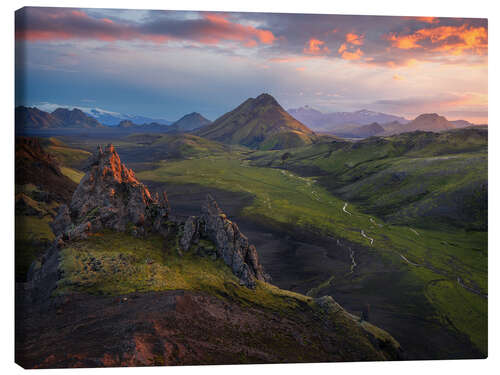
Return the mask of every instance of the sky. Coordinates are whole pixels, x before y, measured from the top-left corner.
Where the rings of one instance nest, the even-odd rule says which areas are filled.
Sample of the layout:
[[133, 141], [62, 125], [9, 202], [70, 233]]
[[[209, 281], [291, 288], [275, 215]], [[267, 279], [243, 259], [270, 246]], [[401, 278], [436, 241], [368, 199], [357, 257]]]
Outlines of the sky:
[[102, 108], [111, 111], [174, 120], [189, 112], [198, 112], [212, 120], [232, 109], [248, 98], [265, 92], [271, 94], [287, 109], [308, 105], [323, 112], [350, 111], [365, 109], [400, 115], [411, 119], [423, 113], [439, 113], [451, 120], [462, 119], [477, 123], [487, 123], [488, 107], [488, 25], [486, 19], [257, 13], [205, 12], [55, 8], [28, 8], [16, 11], [16, 105], [53, 105]]

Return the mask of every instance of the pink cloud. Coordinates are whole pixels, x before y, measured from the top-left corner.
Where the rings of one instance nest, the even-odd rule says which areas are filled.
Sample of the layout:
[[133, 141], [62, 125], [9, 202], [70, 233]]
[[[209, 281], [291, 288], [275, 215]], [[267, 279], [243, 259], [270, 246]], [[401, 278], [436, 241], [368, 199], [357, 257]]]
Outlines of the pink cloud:
[[304, 47], [304, 53], [314, 55], [323, 55], [328, 54], [330, 53], [330, 49], [326, 46], [324, 41], [318, 39], [312, 38], [306, 43], [306, 47]]
[[200, 18], [192, 20], [163, 20], [143, 25], [113, 21], [107, 18], [95, 18], [80, 10], [40, 8], [28, 8], [16, 23], [16, 39], [33, 42], [42, 41], [51, 41], [73, 39], [83, 39], [107, 41], [109, 42], [123, 40], [140, 40], [158, 43], [163, 43], [173, 40], [198, 42], [204, 44], [217, 44], [225, 42], [236, 42], [246, 47], [254, 47], [260, 44], [271, 45], [276, 39], [275, 35], [270, 31], [232, 21], [225, 15], [210, 13], [202, 13]]
[[364, 54], [362, 50], [358, 47], [364, 44], [364, 35], [358, 35], [354, 33], [347, 33], [345, 37], [346, 42], [341, 45], [337, 51], [341, 55], [342, 59], [347, 60], [359, 60]]

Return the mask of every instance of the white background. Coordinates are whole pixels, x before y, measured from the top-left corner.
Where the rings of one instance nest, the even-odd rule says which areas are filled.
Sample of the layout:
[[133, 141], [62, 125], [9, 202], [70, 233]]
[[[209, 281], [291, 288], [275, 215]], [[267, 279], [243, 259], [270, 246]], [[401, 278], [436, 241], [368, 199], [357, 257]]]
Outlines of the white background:
[[162, 373], [166, 371], [180, 375], [202, 374], [206, 375], [233, 374], [243, 375], [259, 373], [267, 374], [285, 372], [291, 375], [307, 372], [315, 375], [337, 373], [379, 375], [400, 374], [443, 374], [447, 375], [500, 373], [498, 277], [496, 273], [499, 259], [498, 219], [495, 214], [499, 212], [499, 173], [500, 163], [498, 115], [499, 98], [498, 94], [499, 72], [499, 34], [500, 8], [495, 0], [460, 1], [456, 0], [420, 0], [416, 1], [378, 0], [323, 1], [311, 0], [296, 2], [289, 0], [249, 0], [245, 1], [215, 0], [208, 1], [194, 0], [173, 0], [169, 1], [149, 0], [134, 1], [130, 0], [26, 1], [2, 0], [1, 5], [1, 52], [0, 58], [1, 70], [0, 155], [1, 222], [0, 229], [0, 264], [2, 268], [0, 275], [0, 319], [1, 325], [0, 338], [0, 374], [17, 374], [26, 372], [14, 363], [14, 61], [14, 11], [24, 6], [47, 6], [193, 10], [211, 10], [270, 12], [313, 13], [414, 16], [471, 17], [489, 18], [489, 143], [490, 147], [489, 168], [489, 282], [489, 359], [483, 360], [433, 361], [346, 363], [286, 365], [218, 366], [189, 367], [63, 370], [39, 370], [41, 374], [59, 374], [68, 372], [78, 374], [96, 373], [117, 374]]

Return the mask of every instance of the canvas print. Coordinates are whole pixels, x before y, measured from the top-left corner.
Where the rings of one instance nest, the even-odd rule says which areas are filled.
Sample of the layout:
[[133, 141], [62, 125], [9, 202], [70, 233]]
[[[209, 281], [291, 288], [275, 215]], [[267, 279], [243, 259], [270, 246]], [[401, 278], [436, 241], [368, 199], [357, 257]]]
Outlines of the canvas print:
[[15, 191], [16, 363], [25, 368], [49, 368], [413, 360], [428, 359], [478, 359], [487, 357], [488, 235], [488, 19], [384, 16], [25, 7], [15, 12], [16, 84], [15, 129]]

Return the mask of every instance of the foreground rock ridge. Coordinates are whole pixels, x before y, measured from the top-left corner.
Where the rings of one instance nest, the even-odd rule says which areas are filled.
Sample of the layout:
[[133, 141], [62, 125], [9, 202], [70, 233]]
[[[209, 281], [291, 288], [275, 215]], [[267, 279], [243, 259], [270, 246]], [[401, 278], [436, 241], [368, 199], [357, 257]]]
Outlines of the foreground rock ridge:
[[97, 153], [90, 158], [86, 167], [87, 172], [80, 182], [74, 193], [69, 207], [65, 205], [61, 206], [52, 226], [55, 234], [65, 240], [85, 238], [90, 233], [105, 229], [120, 231], [130, 230], [134, 235], [144, 235], [150, 232], [156, 232], [166, 235], [168, 214], [170, 210], [166, 193], [159, 195], [152, 196], [148, 189], [136, 179], [134, 172], [126, 167], [121, 161], [113, 145], [109, 144], [104, 151], [99, 147]]
[[[67, 241], [87, 238], [89, 234], [106, 229], [123, 232], [128, 231], [137, 236], [144, 236], [150, 233], [158, 233], [165, 237], [169, 235], [169, 218], [170, 208], [166, 192], [152, 195], [144, 184], [138, 181], [133, 171], [122, 164], [120, 158], [113, 145], [109, 144], [104, 151], [99, 146], [96, 154], [90, 158], [85, 168], [87, 172], [74, 192], [70, 205], [61, 205], [56, 217], [51, 225], [57, 238], [56, 242], [60, 247]], [[266, 281], [270, 280], [259, 263], [256, 249], [240, 231], [237, 225], [228, 219], [211, 196], [208, 196], [200, 217], [189, 217], [185, 223], [180, 242], [181, 249], [187, 252], [192, 243], [196, 243], [201, 238], [206, 238], [214, 243], [218, 257], [222, 258], [240, 280], [241, 284], [251, 288], [256, 286], [255, 280]]]
[[193, 243], [197, 243], [199, 239], [204, 237], [209, 239], [216, 245], [217, 253], [232, 270], [235, 275], [240, 279], [241, 283], [251, 288], [255, 288], [255, 280], [266, 281], [270, 281], [270, 276], [264, 273], [263, 268], [259, 263], [257, 251], [254, 245], [250, 244], [247, 237], [241, 233], [236, 223], [232, 222], [219, 207], [216, 201], [209, 194], [201, 210], [201, 217], [196, 217], [192, 216], [187, 219], [184, 225], [184, 232], [179, 244], [184, 251], [188, 251]]
[[[41, 256], [31, 263], [26, 282], [16, 283], [16, 363], [25, 368], [93, 367], [265, 363], [283, 363], [370, 360], [391, 360], [404, 358], [399, 343], [386, 332], [351, 315], [330, 297], [313, 298], [293, 293], [258, 281], [270, 281], [259, 262], [257, 250], [226, 215], [210, 195], [202, 205], [200, 215], [181, 220], [171, 215], [166, 194], [152, 194], [121, 161], [113, 146], [109, 144], [104, 151], [100, 148], [89, 160], [84, 177], [66, 206], [62, 206], [53, 225], [57, 237]], [[226, 278], [230, 269], [240, 280]], [[40, 337], [44, 338], [44, 345], [40, 345]]]

